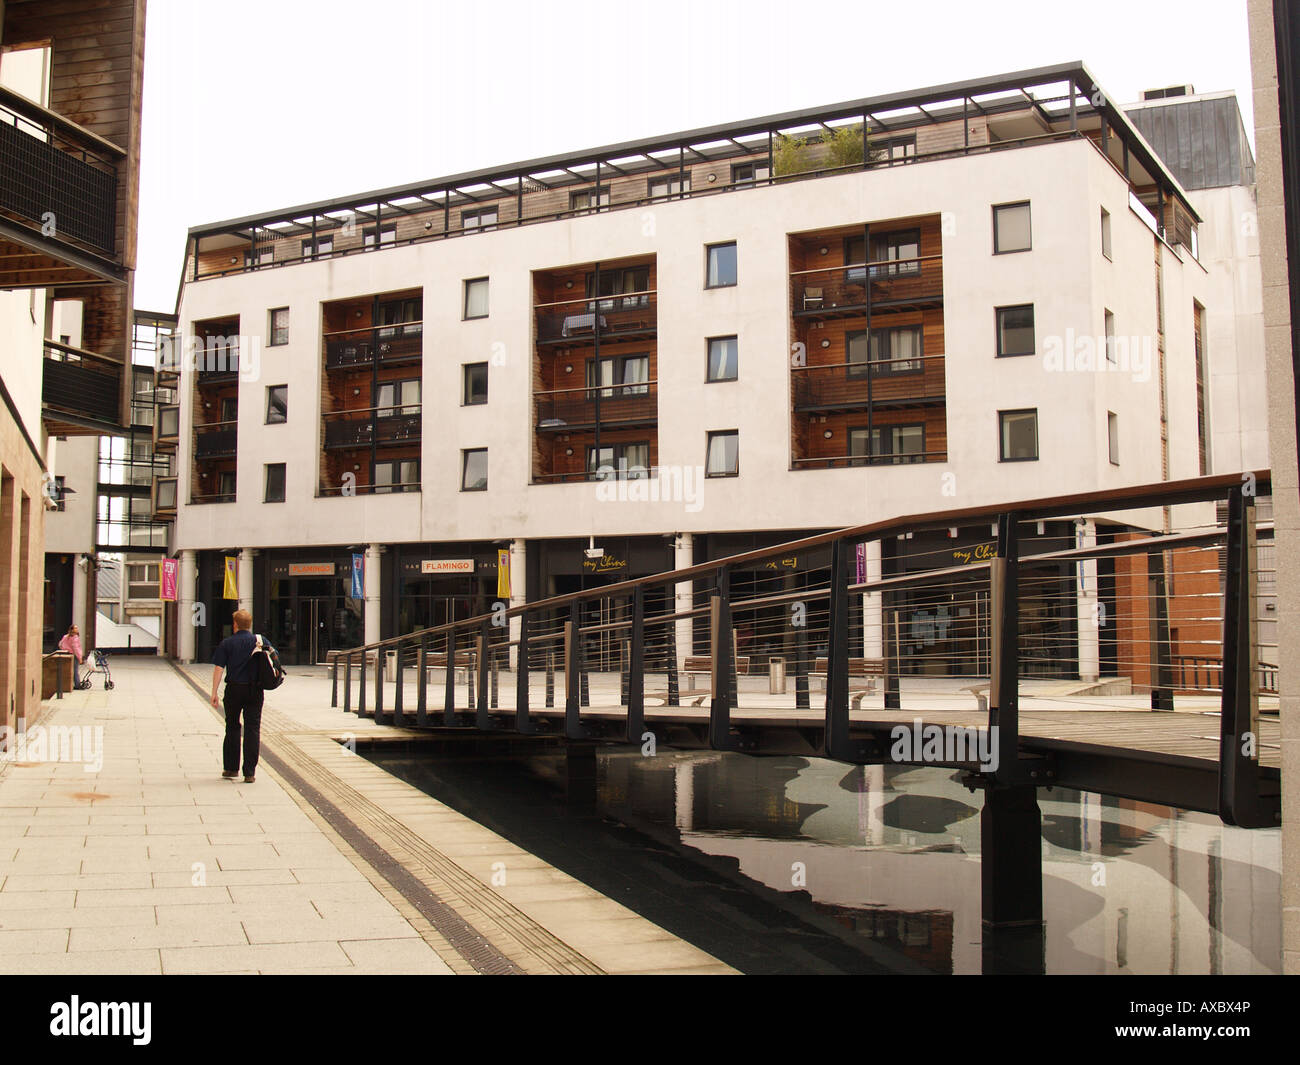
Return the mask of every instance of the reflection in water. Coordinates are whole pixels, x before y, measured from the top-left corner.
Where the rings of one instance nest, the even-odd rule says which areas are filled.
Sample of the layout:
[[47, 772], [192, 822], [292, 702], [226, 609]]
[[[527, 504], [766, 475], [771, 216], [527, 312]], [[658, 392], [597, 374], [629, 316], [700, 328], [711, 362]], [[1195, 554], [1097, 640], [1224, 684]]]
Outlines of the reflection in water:
[[[388, 769], [745, 971], [917, 971], [973, 973], [981, 972], [980, 794], [968, 791], [952, 770], [885, 766], [852, 767], [817, 759], [752, 757], [721, 753], [671, 752], [648, 758], [623, 750], [601, 754], [597, 814], [568, 809], [538, 780], [563, 768], [555, 756], [520, 763], [376, 756]], [[1260, 973], [1280, 971], [1280, 831], [1226, 828], [1214, 817], [1144, 803], [1059, 790], [1041, 792], [1046, 971], [1050, 973]], [[690, 887], [689, 902], [648, 897], [650, 887], [670, 869], [674, 880]]]

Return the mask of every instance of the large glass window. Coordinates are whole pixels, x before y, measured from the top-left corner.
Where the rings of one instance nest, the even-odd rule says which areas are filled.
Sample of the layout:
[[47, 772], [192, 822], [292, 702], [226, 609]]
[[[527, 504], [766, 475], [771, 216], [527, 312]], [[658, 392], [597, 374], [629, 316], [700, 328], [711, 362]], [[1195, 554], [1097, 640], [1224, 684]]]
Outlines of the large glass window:
[[378, 417], [385, 417], [420, 413], [421, 397], [421, 380], [417, 378], [398, 381], [381, 382], [376, 393], [376, 413]]
[[489, 229], [495, 227], [498, 221], [498, 211], [496, 207], [483, 207], [475, 209], [466, 209], [462, 211], [462, 226], [463, 230], [480, 229]]
[[1037, 413], [1036, 409], [999, 411], [1000, 461], [1026, 461], [1038, 459]]
[[710, 338], [708, 342], [708, 357], [707, 380], [711, 382], [735, 380], [738, 375], [738, 342], [736, 336]]
[[[379, 244], [382, 245], [395, 243], [396, 229], [395, 225], [382, 226], [379, 231]], [[376, 242], [376, 227], [371, 227], [363, 230], [363, 247], [373, 247]]]
[[883, 376], [888, 374], [918, 372], [923, 369], [922, 330], [920, 325], [872, 329], [869, 345], [866, 330], [846, 332], [848, 376]]
[[[918, 229], [912, 229], [871, 235], [871, 262], [877, 264], [870, 267], [872, 279], [918, 275], [921, 268], [918, 259], [920, 252], [920, 235]], [[861, 262], [855, 258], [851, 262]]]
[[925, 441], [924, 424], [916, 424], [880, 426], [869, 428], [850, 428], [849, 433], [849, 453], [852, 459], [851, 465], [862, 465], [870, 461], [895, 464], [921, 462], [925, 460]]
[[738, 281], [737, 256], [737, 246], [734, 242], [706, 246], [706, 287], [710, 288], [734, 286]]
[[647, 395], [649, 391], [649, 356], [644, 354], [610, 357], [603, 357], [599, 360], [589, 359], [586, 365], [586, 384], [591, 391], [588, 398], [594, 398], [596, 388], [602, 398], [615, 398], [637, 395]]
[[738, 430], [708, 432], [706, 454], [706, 476], [713, 477], [734, 476], [738, 475]]
[[648, 306], [649, 298], [649, 266], [604, 269], [599, 272], [599, 282], [595, 271], [586, 274], [586, 296], [620, 297], [616, 299], [602, 299], [588, 303], [587, 312], [594, 312], [598, 301], [600, 311], [636, 308]]
[[375, 462], [374, 470], [374, 494], [382, 494], [418, 490], [420, 479], [420, 466], [418, 458]]
[[488, 449], [471, 449], [462, 451], [462, 476], [461, 491], [485, 491], [488, 486]]
[[1035, 333], [1034, 308], [1033, 304], [1002, 307], [996, 308], [997, 334], [997, 356], [1016, 356], [1033, 354], [1036, 350]]
[[677, 195], [691, 192], [691, 178], [689, 174], [649, 179], [648, 186], [648, 194], [652, 198]]
[[590, 445], [586, 448], [587, 470], [589, 475], [598, 480], [619, 479], [642, 479], [649, 476], [650, 449], [648, 441], [603, 445], [599, 449]]
[[289, 311], [287, 307], [272, 309], [270, 313], [270, 333], [269, 346], [276, 346], [288, 343], [289, 335]]
[[741, 184], [767, 180], [771, 174], [768, 164], [751, 163], [733, 164], [732, 169], [732, 184]]
[[993, 206], [994, 248], [995, 254], [1031, 250], [1031, 227], [1030, 204], [1026, 201], [1018, 203]]
[[587, 189], [570, 192], [570, 211], [586, 211], [609, 205], [610, 201], [610, 191], [608, 187], [602, 186], [598, 189]]

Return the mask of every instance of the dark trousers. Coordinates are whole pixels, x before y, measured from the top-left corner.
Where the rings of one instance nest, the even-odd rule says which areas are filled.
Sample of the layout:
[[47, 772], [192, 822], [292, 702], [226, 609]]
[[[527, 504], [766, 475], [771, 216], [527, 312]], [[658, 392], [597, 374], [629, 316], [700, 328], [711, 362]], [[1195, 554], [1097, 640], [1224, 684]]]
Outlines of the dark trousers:
[[223, 767], [226, 772], [236, 773], [239, 769], [241, 731], [241, 712], [243, 716], [243, 772], [246, 777], [254, 775], [259, 756], [260, 740], [260, 727], [264, 694], [262, 690], [246, 683], [226, 682], [223, 701], [226, 725], [223, 753]]

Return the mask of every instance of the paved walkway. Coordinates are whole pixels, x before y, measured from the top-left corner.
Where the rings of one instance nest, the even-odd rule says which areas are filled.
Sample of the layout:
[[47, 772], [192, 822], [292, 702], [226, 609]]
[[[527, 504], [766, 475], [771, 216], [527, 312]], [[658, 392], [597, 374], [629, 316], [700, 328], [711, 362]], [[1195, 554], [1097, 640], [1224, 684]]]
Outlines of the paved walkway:
[[[728, 971], [726, 966], [346, 750], [331, 735], [377, 727], [320, 704], [320, 686], [295, 677], [269, 698], [256, 784], [220, 779], [221, 726], [214, 712], [180, 673], [160, 660], [119, 658], [113, 662], [116, 690], [76, 692], [48, 704], [22, 746], [0, 765], [0, 972], [13, 973], [358, 973]], [[50, 760], [50, 739], [63, 744], [63, 761]], [[206, 688], [211, 667], [194, 670]]]

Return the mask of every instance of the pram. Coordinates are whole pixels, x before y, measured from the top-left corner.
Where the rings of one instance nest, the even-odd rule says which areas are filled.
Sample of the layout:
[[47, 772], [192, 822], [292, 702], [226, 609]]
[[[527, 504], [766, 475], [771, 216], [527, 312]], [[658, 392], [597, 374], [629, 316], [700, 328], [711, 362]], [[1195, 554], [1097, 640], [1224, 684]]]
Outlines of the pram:
[[78, 688], [84, 690], [92, 687], [92, 678], [98, 674], [102, 674], [104, 678], [104, 690], [110, 690], [114, 688], [108, 663], [108, 656], [104, 651], [96, 649], [92, 652], [94, 660], [94, 666], [81, 674]]

